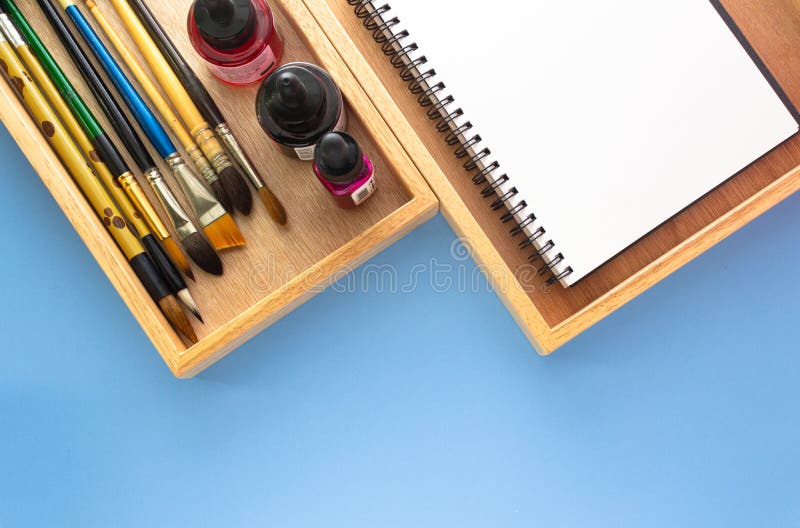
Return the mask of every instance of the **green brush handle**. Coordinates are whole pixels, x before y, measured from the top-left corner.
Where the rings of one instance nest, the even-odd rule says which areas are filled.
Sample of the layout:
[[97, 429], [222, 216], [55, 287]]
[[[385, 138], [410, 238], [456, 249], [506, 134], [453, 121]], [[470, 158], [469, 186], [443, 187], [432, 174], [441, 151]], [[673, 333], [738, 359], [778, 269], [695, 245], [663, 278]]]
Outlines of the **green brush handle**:
[[43, 66], [80, 122], [82, 127], [91, 140], [105, 132], [97, 120], [46, 48], [41, 40], [17, 6], [14, 0], [0, 0], [2, 4]]

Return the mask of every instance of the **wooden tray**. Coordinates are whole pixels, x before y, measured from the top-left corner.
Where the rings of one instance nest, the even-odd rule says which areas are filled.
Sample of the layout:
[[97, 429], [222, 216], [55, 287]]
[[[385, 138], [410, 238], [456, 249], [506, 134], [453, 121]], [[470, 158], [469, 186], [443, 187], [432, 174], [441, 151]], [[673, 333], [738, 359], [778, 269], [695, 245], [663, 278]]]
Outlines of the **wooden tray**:
[[[303, 0], [329, 38], [333, 42], [439, 198], [443, 214], [468, 246], [508, 308], [538, 351], [544, 354], [551, 352], [800, 188], [800, 136], [796, 136], [670, 220], [573, 287], [544, 287], [544, 281], [531, 281], [526, 258], [530, 252], [521, 252], [508, 234], [508, 227], [500, 223], [496, 212], [492, 212], [448, 147], [398, 75], [346, 0]], [[800, 62], [797, 58], [800, 41], [797, 1], [723, 0], [724, 6], [796, 106], [800, 106]], [[389, 16], [403, 17], [402, 5]], [[381, 6], [385, 2], [377, 0], [372, 5]], [[449, 31], [444, 22], [441, 31]]]
[[[263, 206], [257, 202], [250, 217], [235, 217], [248, 242], [247, 247], [222, 253], [226, 273], [221, 278], [209, 276], [194, 266], [197, 282], [189, 285], [206, 321], [204, 325], [194, 324], [201, 341], [188, 349], [147, 296], [122, 255], [6, 83], [0, 81], [0, 117], [176, 377], [193, 376], [334, 281], [436, 213], [437, 200], [423, 178], [301, 0], [273, 0], [271, 4], [286, 45], [284, 62], [300, 60], [316, 63], [326, 69], [339, 85], [348, 104], [349, 131], [358, 138], [377, 166], [378, 193], [353, 211], [339, 210], [314, 177], [309, 164], [287, 158], [275, 150], [255, 119], [254, 102], [256, 87], [236, 90], [212, 79], [191, 48], [185, 29], [185, 19], [191, 0], [164, 0], [148, 2], [174, 39], [217, 100], [235, 132], [289, 212], [289, 225], [282, 229], [270, 221]], [[22, 9], [86, 100], [93, 98], [34, 2], [20, 2]], [[112, 23], [122, 27], [110, 6], [105, 6]], [[97, 117], [103, 116], [96, 105], [92, 105]], [[106, 130], [113, 128], [102, 118]]]

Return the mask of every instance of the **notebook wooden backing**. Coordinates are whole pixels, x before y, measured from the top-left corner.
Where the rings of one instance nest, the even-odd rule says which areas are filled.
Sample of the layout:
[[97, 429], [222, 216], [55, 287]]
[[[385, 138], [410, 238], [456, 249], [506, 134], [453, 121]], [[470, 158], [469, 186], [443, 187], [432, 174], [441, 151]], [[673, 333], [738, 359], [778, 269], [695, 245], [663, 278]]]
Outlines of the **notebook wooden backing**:
[[[0, 81], [0, 117], [172, 371], [181, 378], [194, 375], [312, 296], [434, 214], [438, 207], [435, 196], [336, 51], [300, 0], [275, 0], [271, 2], [286, 46], [284, 62], [300, 60], [317, 63], [329, 71], [340, 87], [348, 105], [349, 131], [358, 139], [375, 164], [379, 191], [357, 209], [346, 211], [338, 208], [313, 175], [310, 164], [281, 155], [260, 129], [255, 117], [254, 99], [256, 88], [232, 88], [211, 78], [188, 43], [184, 24], [191, 0], [161, 0], [148, 3], [202, 79], [220, 105], [231, 126], [265, 178], [287, 209], [290, 223], [282, 228], [272, 222], [254, 192], [255, 210], [249, 217], [235, 217], [248, 242], [245, 248], [223, 252], [224, 277], [213, 277], [194, 266], [197, 281], [188, 285], [206, 322], [194, 325], [201, 342], [187, 348], [148, 297], [113, 242], [5, 81]], [[84, 98], [90, 102], [90, 93], [33, 1], [18, 3]], [[109, 3], [101, 2], [107, 17], [122, 32], [122, 26]], [[108, 132], [113, 130], [94, 103], [90, 104]], [[161, 169], [178, 195], [178, 188], [165, 166]], [[143, 178], [140, 183], [151, 193]]]
[[[800, 187], [800, 137], [796, 136], [665, 223], [573, 287], [566, 289], [560, 286], [546, 287], [543, 279], [535, 276], [527, 259], [531, 251], [521, 251], [509, 233], [510, 226], [500, 222], [498, 213], [488, 209], [489, 199], [482, 198], [470, 178], [445, 143], [389, 62], [346, 0], [304, 0], [394, 131], [439, 198], [442, 211], [458, 235], [463, 237], [494, 287], [539, 352], [549, 353], [713, 245], [788, 196]], [[795, 0], [726, 0], [722, 3], [795, 105], [800, 105], [800, 61], [795, 57], [800, 45], [800, 25], [794, 23], [800, 13], [800, 4]], [[443, 22], [442, 31], [453, 33], [454, 45], [464, 44], [466, 37]], [[543, 196], [557, 192], [555, 181], [553, 189], [541, 189]], [[403, 16], [401, 9], [388, 16]]]

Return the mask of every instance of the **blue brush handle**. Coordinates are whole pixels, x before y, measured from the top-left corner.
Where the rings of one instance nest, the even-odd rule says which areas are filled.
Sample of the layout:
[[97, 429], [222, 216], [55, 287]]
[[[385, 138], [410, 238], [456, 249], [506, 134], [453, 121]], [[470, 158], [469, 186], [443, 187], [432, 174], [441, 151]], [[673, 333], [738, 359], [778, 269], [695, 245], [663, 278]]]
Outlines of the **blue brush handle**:
[[165, 158], [178, 152], [176, 147], [161, 124], [142, 98], [88, 22], [86, 18], [78, 9], [76, 5], [72, 5], [66, 8], [67, 13], [96, 57], [100, 62], [104, 70], [116, 87], [134, 117], [160, 155]]

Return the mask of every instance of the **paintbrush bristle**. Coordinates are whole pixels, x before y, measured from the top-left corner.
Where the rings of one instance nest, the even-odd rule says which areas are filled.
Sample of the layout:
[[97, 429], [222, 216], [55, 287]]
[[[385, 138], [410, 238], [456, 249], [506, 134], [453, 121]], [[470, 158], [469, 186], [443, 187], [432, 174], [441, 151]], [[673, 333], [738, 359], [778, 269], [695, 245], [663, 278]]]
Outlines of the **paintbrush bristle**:
[[226, 213], [204, 228], [204, 232], [215, 249], [220, 250], [244, 245], [246, 242], [242, 234], [229, 213]]
[[[234, 166], [229, 166], [219, 172], [219, 178], [235, 209], [245, 215], [249, 215], [252, 209], [252, 196], [249, 188], [241, 173]], [[232, 209], [226, 209], [230, 212]]]
[[286, 225], [288, 219], [285, 209], [281, 203], [268, 187], [263, 187], [258, 190], [259, 196], [267, 209], [270, 216], [275, 222], [281, 225]]
[[209, 186], [214, 196], [217, 200], [227, 212], [233, 211], [233, 205], [231, 201], [230, 197], [223, 186], [220, 179], [209, 183]]
[[172, 260], [185, 276], [189, 277], [191, 280], [195, 280], [194, 276], [187, 258], [181, 250], [178, 245], [172, 237], [169, 237], [162, 240], [163, 247], [170, 256]]
[[175, 330], [177, 331], [193, 344], [197, 343], [197, 337], [186, 314], [182, 311], [181, 306], [177, 299], [173, 295], [168, 295], [157, 302], [162, 312]]
[[189, 311], [202, 323], [204, 322], [200, 313], [197, 305], [187, 288], [178, 291], [176, 294], [178, 298]]
[[221, 260], [214, 248], [204, 236], [198, 232], [194, 232], [183, 240], [183, 244], [188, 254], [197, 265], [205, 271], [214, 275], [223, 275], [223, 265]]

